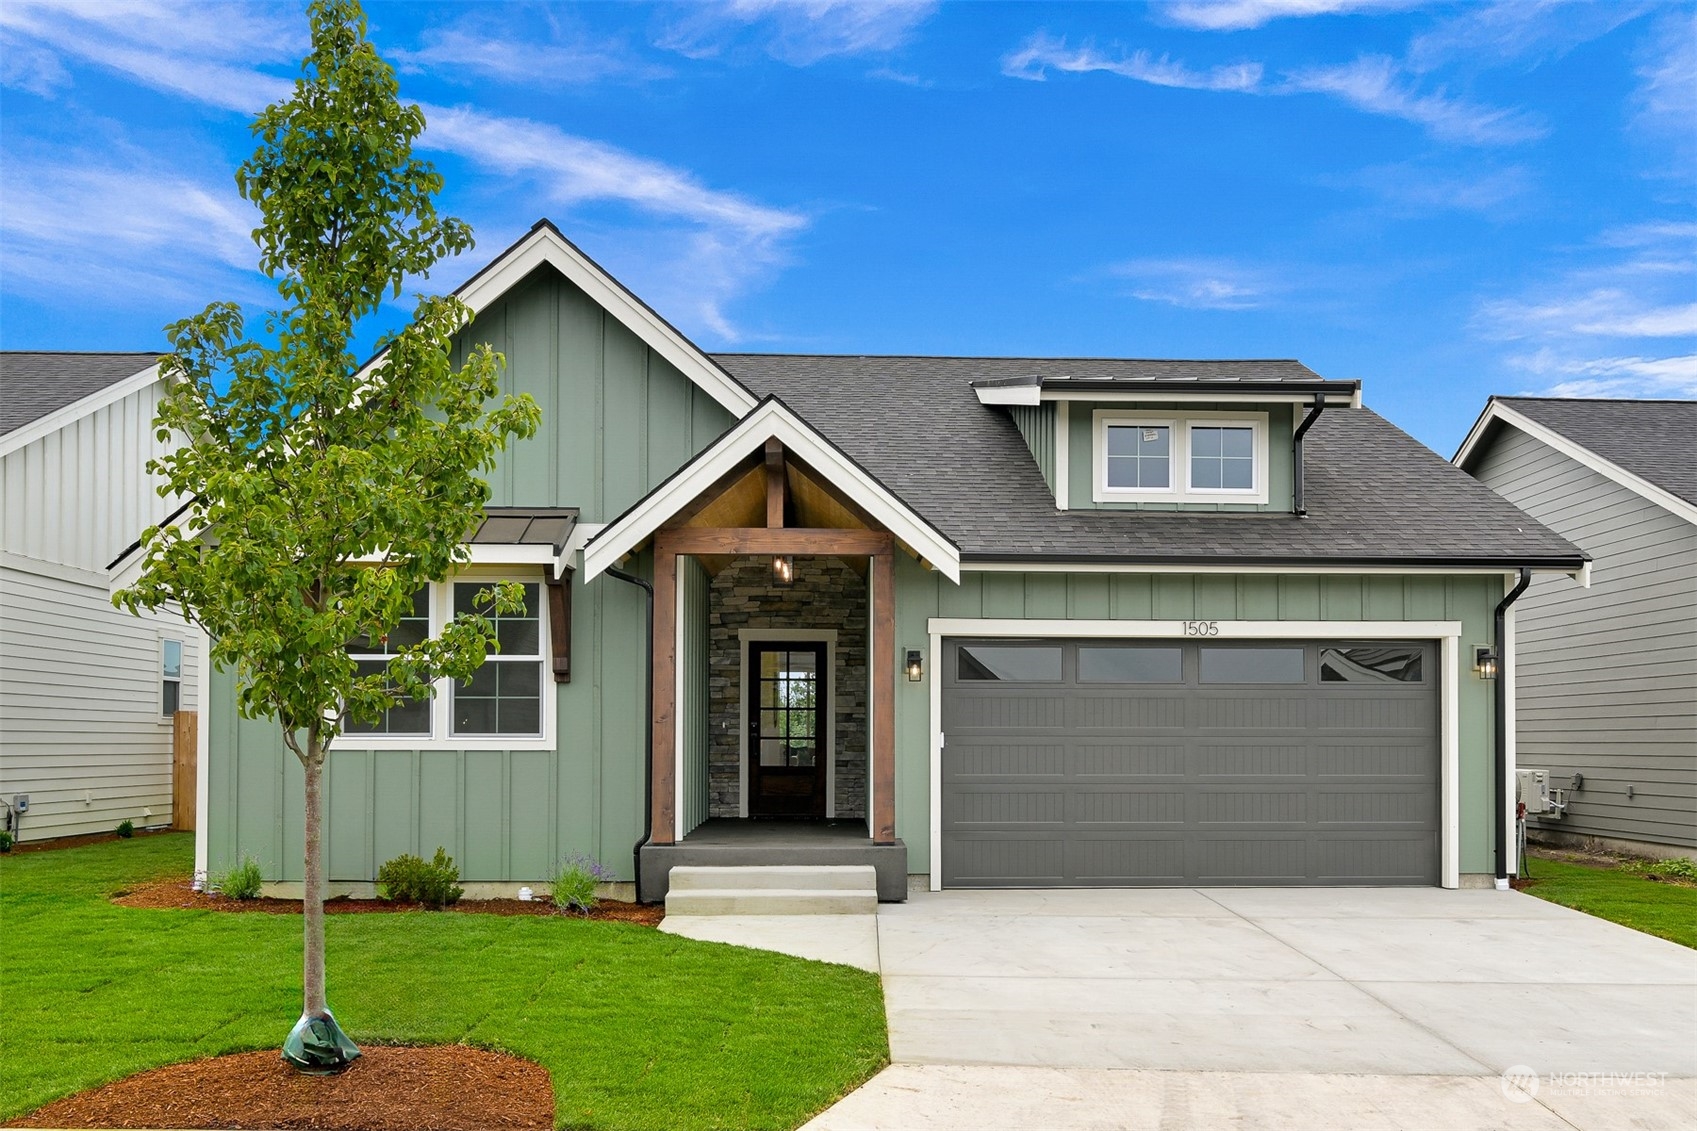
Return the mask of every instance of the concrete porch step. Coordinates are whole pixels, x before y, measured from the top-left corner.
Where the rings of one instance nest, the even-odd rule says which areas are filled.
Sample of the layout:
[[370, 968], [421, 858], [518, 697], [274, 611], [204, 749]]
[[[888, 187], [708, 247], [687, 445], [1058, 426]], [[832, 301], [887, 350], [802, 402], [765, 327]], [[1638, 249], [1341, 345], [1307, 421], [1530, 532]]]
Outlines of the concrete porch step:
[[878, 900], [876, 870], [870, 865], [802, 865], [738, 866], [679, 866], [671, 869], [666, 906], [668, 916], [728, 916], [751, 915], [771, 916], [875, 914]]
[[681, 865], [671, 868], [669, 891], [690, 890], [736, 890], [769, 889], [839, 891], [876, 891], [876, 871], [871, 865], [736, 865], [690, 866]]

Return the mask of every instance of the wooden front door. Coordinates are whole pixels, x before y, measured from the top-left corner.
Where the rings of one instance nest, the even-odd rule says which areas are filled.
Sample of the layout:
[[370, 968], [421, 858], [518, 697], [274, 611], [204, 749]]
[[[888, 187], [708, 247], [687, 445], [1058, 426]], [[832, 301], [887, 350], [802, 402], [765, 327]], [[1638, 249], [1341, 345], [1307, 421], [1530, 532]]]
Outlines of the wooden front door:
[[753, 642], [748, 643], [748, 705], [749, 812], [751, 817], [824, 817], [826, 792], [828, 686], [827, 649], [823, 642]]

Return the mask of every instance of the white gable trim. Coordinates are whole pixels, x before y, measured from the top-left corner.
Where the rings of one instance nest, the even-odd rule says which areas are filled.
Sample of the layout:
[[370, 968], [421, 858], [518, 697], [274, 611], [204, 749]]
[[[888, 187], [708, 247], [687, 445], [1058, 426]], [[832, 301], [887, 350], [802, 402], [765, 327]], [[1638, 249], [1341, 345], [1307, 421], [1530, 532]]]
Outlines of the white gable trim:
[[732, 470], [745, 457], [760, 448], [768, 439], [776, 438], [832, 484], [845, 491], [863, 509], [951, 581], [960, 582], [959, 549], [779, 401], [768, 398], [734, 428], [588, 542], [584, 550], [583, 581], [588, 582], [622, 559], [654, 534], [663, 523]]
[[476, 313], [482, 312], [544, 263], [553, 267], [735, 416], [746, 414], [758, 400], [679, 332], [546, 222], [538, 224], [532, 231], [454, 293]]
[[1467, 464], [1475, 455], [1492, 423], [1503, 423], [1514, 427], [1571, 459], [1660, 506], [1688, 522], [1697, 524], [1697, 506], [1600, 456], [1556, 431], [1493, 399], [1470, 432], [1451, 462], [1467, 471]]
[[10, 454], [80, 419], [148, 387], [160, 378], [158, 363], [154, 363], [131, 376], [92, 393], [24, 425], [0, 438], [0, 457]]

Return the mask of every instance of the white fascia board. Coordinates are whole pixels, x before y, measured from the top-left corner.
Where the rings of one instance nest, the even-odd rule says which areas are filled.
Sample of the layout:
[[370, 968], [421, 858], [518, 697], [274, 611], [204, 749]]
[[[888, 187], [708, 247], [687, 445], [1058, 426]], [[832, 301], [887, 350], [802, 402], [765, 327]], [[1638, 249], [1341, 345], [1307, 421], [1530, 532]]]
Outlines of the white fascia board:
[[81, 398], [19, 428], [0, 438], [0, 458], [61, 429], [71, 423], [146, 388], [160, 379], [159, 366], [155, 363], [131, 376]]
[[974, 387], [974, 391], [981, 404], [988, 406], [1035, 406], [1041, 403], [1042, 397], [1041, 387], [1037, 384], [983, 387]]
[[[1260, 621], [1199, 618], [1192, 620], [1089, 620], [958, 618], [930, 617], [927, 632], [935, 636], [1105, 638], [1172, 638], [1208, 641], [1239, 639], [1375, 639], [1398, 640], [1459, 638], [1463, 628], [1460, 621]], [[1197, 624], [1216, 625], [1216, 631], [1202, 638], [1193, 629]]]
[[[1246, 564], [1236, 565], [1197, 564], [1060, 562], [1004, 562], [975, 560], [960, 563], [962, 572], [1166, 574], [1368, 575], [1387, 576], [1414, 574], [1434, 574], [1458, 576], [1498, 576], [1504, 572], [1503, 567], [1460, 567], [1441, 565], [1356, 566], [1346, 565], [1327, 566]], [[1577, 576], [1574, 570], [1564, 567], [1533, 567], [1534, 574], [1557, 574], [1565, 576]], [[1588, 575], [1589, 563], [1578, 573]]]
[[552, 266], [735, 416], [741, 416], [755, 406], [757, 400], [685, 337], [575, 247], [547, 226], [539, 226], [455, 294], [475, 312], [481, 312], [544, 263]]
[[1044, 391], [1041, 396], [1042, 401], [1079, 401], [1101, 403], [1132, 402], [1161, 403], [1231, 403], [1254, 404], [1285, 403], [1306, 406], [1311, 405], [1316, 397], [1315, 393], [1256, 393], [1208, 392], [1193, 390], [1134, 390], [1121, 387], [1098, 391], [1075, 389]]
[[1474, 455], [1490, 424], [1498, 422], [1511, 425], [1578, 463], [1658, 505], [1688, 522], [1697, 525], [1697, 506], [1638, 476], [1494, 399], [1477, 422], [1452, 460], [1456, 466], [1465, 468], [1466, 462]]
[[[476, 543], [468, 545], [469, 558], [455, 565], [456, 570], [474, 566], [543, 565], [554, 566], [560, 558], [551, 545], [537, 544], [489, 544]], [[348, 559], [355, 564], [383, 564], [388, 558], [382, 551]]]
[[584, 550], [584, 581], [591, 580], [640, 546], [667, 520], [733, 468], [768, 439], [777, 438], [831, 484], [845, 491], [854, 501], [933, 567], [958, 584], [960, 572], [959, 551], [954, 545], [778, 401], [769, 399], [687, 466], [588, 542]]

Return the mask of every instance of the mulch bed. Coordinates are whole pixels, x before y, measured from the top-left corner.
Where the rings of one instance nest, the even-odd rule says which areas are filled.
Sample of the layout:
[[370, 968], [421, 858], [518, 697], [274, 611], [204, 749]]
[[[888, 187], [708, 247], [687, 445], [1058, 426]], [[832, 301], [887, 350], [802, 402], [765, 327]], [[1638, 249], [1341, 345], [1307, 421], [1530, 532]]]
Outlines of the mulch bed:
[[156, 1069], [54, 1102], [3, 1126], [75, 1128], [278, 1128], [328, 1131], [480, 1131], [484, 1129], [544, 1129], [553, 1127], [554, 1099], [549, 1073], [537, 1064], [506, 1054], [460, 1046], [370, 1047], [345, 1072], [334, 1076], [306, 1076], [284, 1063], [276, 1050], [229, 1055]]
[[[194, 891], [188, 877], [147, 882], [113, 894], [112, 902], [121, 906], [152, 909], [182, 909], [275, 914], [300, 914], [303, 906], [300, 900], [269, 898], [238, 900], [211, 893]], [[625, 923], [654, 927], [665, 917], [664, 905], [647, 905], [602, 899], [587, 916], [560, 911], [547, 899], [524, 901], [513, 899], [463, 900], [442, 912], [522, 916], [564, 917]], [[325, 900], [326, 914], [367, 913], [391, 913], [422, 910], [421, 904], [380, 900], [341, 897]]]

